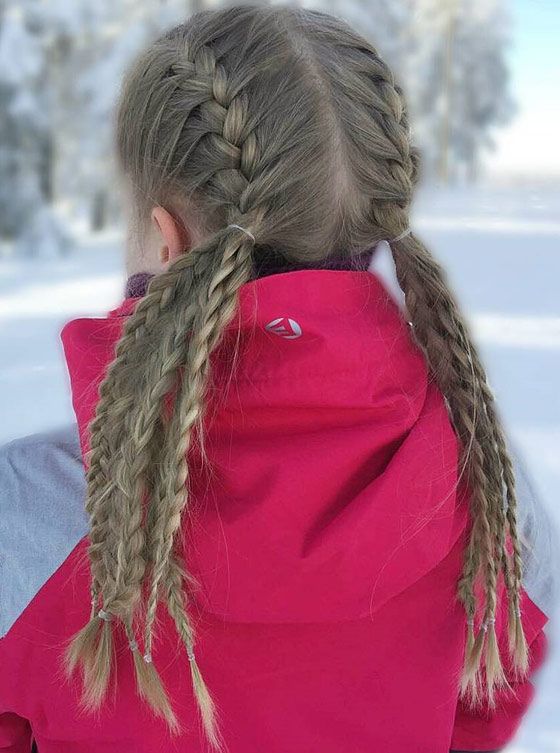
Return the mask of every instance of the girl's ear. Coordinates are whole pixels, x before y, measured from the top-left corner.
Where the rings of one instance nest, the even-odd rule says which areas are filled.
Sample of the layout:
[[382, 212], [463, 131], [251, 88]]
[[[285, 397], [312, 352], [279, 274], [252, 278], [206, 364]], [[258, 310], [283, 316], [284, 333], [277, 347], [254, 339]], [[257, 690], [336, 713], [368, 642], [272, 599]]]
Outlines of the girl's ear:
[[189, 230], [179, 219], [175, 217], [167, 210], [161, 206], [157, 206], [152, 209], [151, 216], [152, 223], [156, 231], [158, 237], [159, 251], [159, 260], [164, 266], [173, 261], [191, 246], [191, 235]]

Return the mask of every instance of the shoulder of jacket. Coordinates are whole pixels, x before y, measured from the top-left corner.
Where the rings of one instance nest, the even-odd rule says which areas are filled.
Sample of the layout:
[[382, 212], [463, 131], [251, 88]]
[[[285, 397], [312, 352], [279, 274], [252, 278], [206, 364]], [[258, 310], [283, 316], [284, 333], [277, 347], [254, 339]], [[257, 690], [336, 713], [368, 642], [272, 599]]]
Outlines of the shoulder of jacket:
[[87, 532], [87, 516], [84, 509], [85, 491], [85, 476], [76, 425], [13, 440], [0, 448], [0, 638], [5, 635], [45, 583], [65, 560], [75, 546]]

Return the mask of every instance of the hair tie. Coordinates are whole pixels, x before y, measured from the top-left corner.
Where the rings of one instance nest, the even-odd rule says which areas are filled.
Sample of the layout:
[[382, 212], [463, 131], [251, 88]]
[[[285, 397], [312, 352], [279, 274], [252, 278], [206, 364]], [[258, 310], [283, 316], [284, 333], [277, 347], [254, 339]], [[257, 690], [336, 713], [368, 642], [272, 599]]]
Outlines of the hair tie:
[[133, 652], [138, 650], [139, 648], [138, 644], [136, 640], [131, 640], [129, 643], [130, 650], [133, 651]]
[[481, 627], [482, 632], [487, 632], [489, 625], [494, 625], [496, 621], [493, 617], [486, 620], [485, 620]]
[[101, 619], [105, 621], [110, 621], [111, 619], [111, 615], [106, 611], [102, 609], [100, 609], [97, 614], [97, 616]]
[[187, 654], [189, 662], [193, 662], [195, 659], [194, 651], [192, 647], [193, 646], [188, 646], [187, 649]]
[[226, 229], [229, 228], [235, 228], [241, 231], [247, 235], [252, 241], [253, 243], [257, 243], [255, 237], [252, 232], [251, 232], [245, 228], [237, 224], [229, 224]]
[[412, 232], [411, 228], [409, 227], [394, 238], [390, 241], [389, 240], [390, 243], [399, 241], [406, 237], [407, 236]]
[[152, 663], [152, 657], [151, 653], [145, 653], [143, 657], [145, 663]]

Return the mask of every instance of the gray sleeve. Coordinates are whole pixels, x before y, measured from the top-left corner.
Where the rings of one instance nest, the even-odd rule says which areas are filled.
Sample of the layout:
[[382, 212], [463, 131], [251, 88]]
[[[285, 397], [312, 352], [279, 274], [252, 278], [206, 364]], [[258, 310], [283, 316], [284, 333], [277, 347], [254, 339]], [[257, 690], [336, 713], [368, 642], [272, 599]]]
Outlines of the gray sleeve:
[[523, 583], [525, 590], [531, 599], [547, 617], [551, 616], [557, 602], [559, 584], [560, 560], [559, 534], [547, 509], [536, 489], [518, 448], [510, 440], [509, 449], [514, 465], [518, 506], [518, 525], [521, 544], [524, 570]]
[[0, 448], [0, 637], [4, 636], [40, 589], [63, 562], [87, 531], [87, 517], [84, 509], [85, 491], [85, 477], [76, 425], [15, 440]]

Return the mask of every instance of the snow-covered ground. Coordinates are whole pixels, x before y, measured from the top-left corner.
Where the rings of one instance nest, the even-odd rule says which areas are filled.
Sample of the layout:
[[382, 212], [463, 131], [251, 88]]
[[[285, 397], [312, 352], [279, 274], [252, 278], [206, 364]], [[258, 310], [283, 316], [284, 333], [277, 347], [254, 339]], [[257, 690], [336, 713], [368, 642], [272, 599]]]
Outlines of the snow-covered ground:
[[[500, 401], [508, 429], [524, 452], [537, 486], [560, 528], [560, 296], [558, 291], [560, 272], [560, 185], [543, 187], [491, 188], [438, 192], [424, 191], [417, 201], [412, 224], [448, 267], [450, 278], [463, 303], [487, 363], [492, 385]], [[58, 332], [64, 321], [76, 315], [101, 314], [118, 302], [123, 282], [120, 256], [121, 236], [117, 231], [82, 239], [77, 253], [63, 260], [37, 259], [24, 262], [0, 258], [0, 442], [72, 420], [72, 415]], [[509, 753], [560, 753], [560, 625], [555, 625], [549, 662], [538, 679], [537, 699]]]

